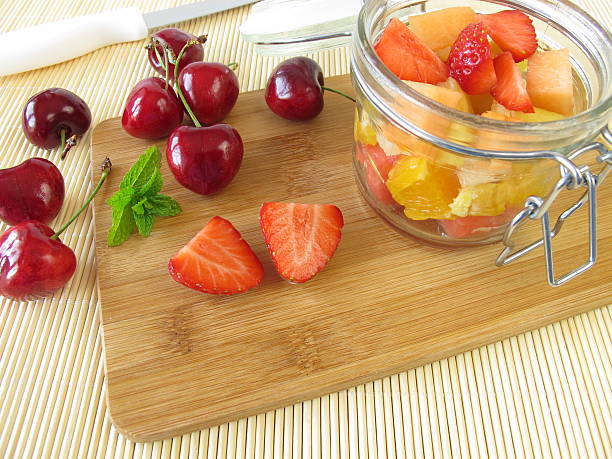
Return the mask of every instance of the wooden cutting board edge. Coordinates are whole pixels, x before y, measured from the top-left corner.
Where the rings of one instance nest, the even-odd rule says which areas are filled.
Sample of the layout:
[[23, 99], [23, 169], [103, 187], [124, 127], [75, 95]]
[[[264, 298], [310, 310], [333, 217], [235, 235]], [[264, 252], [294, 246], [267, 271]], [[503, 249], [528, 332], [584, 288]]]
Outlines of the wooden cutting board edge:
[[[229, 419], [222, 415], [217, 418], [212, 418], [202, 423], [188, 421], [171, 429], [161, 429], [151, 434], [132, 431], [122, 426], [122, 420], [114, 415], [113, 405], [110, 401], [110, 393], [107, 385], [106, 398], [109, 416], [116, 430], [132, 442], [147, 442], [158, 441], [179, 435], [212, 427], [236, 421], [252, 416], [261, 414], [298, 403], [352, 388], [358, 385], [367, 383], [431, 363], [474, 350], [487, 345], [495, 343], [520, 334], [529, 332], [546, 325], [563, 320], [604, 305], [585, 304], [579, 309], [566, 310], [543, 319], [540, 324], [533, 324], [517, 333], [502, 333], [493, 337], [488, 335], [485, 339], [479, 338], [482, 333], [475, 333], [474, 339], [464, 346], [460, 346], [458, 353], [456, 349], [432, 352], [412, 360], [410, 365], [396, 367], [389, 372], [387, 367], [375, 376], [369, 375], [365, 377], [356, 376], [349, 384], [331, 384], [327, 386], [318, 386], [310, 391], [305, 392], [303, 397], [282, 399], [278, 398], [273, 402], [260, 404], [263, 408], [254, 410], [237, 408], [233, 417]], [[519, 311], [515, 320], [519, 320], [520, 312], [526, 311]], [[379, 361], [379, 356], [371, 358]], [[465, 334], [461, 337], [465, 340]]]

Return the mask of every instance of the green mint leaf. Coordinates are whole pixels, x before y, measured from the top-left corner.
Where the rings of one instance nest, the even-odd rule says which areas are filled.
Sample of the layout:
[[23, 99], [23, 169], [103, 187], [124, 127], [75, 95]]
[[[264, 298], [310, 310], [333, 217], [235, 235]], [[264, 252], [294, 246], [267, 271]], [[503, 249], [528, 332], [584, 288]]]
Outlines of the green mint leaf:
[[107, 241], [109, 246], [118, 246], [128, 239], [134, 231], [136, 224], [133, 213], [129, 205], [122, 207], [113, 207], [112, 220], [113, 222], [108, 233], [108, 239]]
[[135, 214], [139, 215], [143, 215], [145, 212], [145, 207], [148, 201], [148, 198], [144, 197], [146, 198], [143, 198], [138, 202], [132, 206], [132, 209]]
[[110, 205], [113, 209], [117, 209], [125, 207], [130, 205], [135, 195], [135, 192], [133, 188], [123, 188], [125, 189], [120, 189], [111, 196], [107, 201], [108, 205]]
[[134, 213], [134, 219], [139, 232], [141, 236], [148, 237], [151, 233], [155, 217], [149, 213], [138, 214]]
[[154, 195], [160, 192], [163, 185], [163, 181], [160, 169], [158, 167], [150, 177], [148, 181], [138, 190], [139, 196], [147, 196]]
[[123, 189], [133, 187], [137, 193], [147, 185], [156, 171], [159, 171], [161, 160], [161, 154], [157, 146], [149, 147], [144, 154], [140, 156], [136, 162], [125, 175], [120, 185], [120, 189]]
[[152, 215], [162, 217], [169, 217], [174, 216], [180, 214], [182, 210], [179, 204], [175, 200], [168, 196], [161, 194], [156, 194], [158, 195], [148, 197], [148, 203], [153, 206], [149, 210]]
[[171, 198], [159, 193], [163, 186], [163, 181], [160, 169], [161, 163], [161, 154], [155, 145], [146, 150], [124, 176], [119, 189], [107, 202], [112, 208], [112, 224], [108, 234], [108, 246], [115, 246], [120, 245], [132, 235], [135, 229], [143, 236], [150, 236], [155, 218], [163, 216], [173, 216], [182, 212], [179, 204]]

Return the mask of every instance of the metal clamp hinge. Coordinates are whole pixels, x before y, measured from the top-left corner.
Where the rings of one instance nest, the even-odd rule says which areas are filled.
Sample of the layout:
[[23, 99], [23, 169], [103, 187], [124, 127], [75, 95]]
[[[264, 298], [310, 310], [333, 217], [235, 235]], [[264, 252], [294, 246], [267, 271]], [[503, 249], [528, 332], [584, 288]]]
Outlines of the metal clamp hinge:
[[[504, 266], [539, 247], [544, 245], [547, 277], [548, 282], [552, 287], [561, 285], [592, 267], [595, 263], [597, 255], [597, 213], [596, 209], [597, 195], [597, 188], [604, 180], [612, 168], [612, 152], [603, 143], [593, 142], [575, 151], [567, 157], [561, 155], [553, 156], [561, 165], [561, 177], [545, 199], [535, 196], [531, 196], [526, 200], [524, 208], [515, 216], [506, 229], [503, 240], [504, 248], [496, 260], [496, 266]], [[588, 202], [589, 240], [589, 255], [587, 261], [583, 264], [565, 275], [555, 278], [552, 240], [560, 231], [565, 221], [578, 210], [583, 207]], [[517, 230], [527, 219], [540, 219], [542, 227], [542, 238], [513, 253], [514, 247], [513, 236]], [[587, 188], [577, 202], [563, 212], [558, 218], [553, 228], [550, 227], [549, 207], [563, 189], [576, 189]], [[597, 162], [605, 164], [598, 175], [593, 174], [588, 166], [578, 166], [572, 161], [591, 150], [598, 152]], [[602, 135], [608, 143], [612, 143], [612, 135], [607, 127], [603, 129]]]

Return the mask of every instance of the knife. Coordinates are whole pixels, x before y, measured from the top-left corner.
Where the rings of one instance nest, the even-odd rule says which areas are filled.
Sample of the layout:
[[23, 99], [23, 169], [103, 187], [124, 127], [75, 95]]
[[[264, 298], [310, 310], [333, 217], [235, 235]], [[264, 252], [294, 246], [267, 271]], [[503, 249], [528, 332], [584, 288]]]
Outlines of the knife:
[[125, 8], [61, 20], [0, 34], [0, 48], [2, 55], [0, 62], [0, 76], [8, 75], [48, 66], [72, 59], [108, 45], [144, 39], [152, 29], [227, 10], [256, 2], [258, 0], [207, 0], [163, 10], [143, 14], [136, 8]]

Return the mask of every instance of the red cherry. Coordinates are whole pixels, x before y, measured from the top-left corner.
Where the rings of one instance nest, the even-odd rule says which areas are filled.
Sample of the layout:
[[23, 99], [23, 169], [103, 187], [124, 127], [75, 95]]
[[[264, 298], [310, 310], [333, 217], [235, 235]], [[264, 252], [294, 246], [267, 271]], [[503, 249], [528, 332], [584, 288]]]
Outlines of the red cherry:
[[[186, 66], [179, 75], [178, 82], [186, 100], [197, 119], [203, 124], [214, 124], [224, 119], [236, 103], [239, 91], [239, 84], [236, 75], [228, 66], [219, 63], [205, 62], [195, 62]], [[186, 49], [191, 50], [194, 46]]]
[[57, 239], [50, 239], [54, 234], [53, 230], [42, 223], [35, 221], [26, 221], [16, 225], [0, 235], [0, 294], [8, 298], [20, 301], [38, 299], [49, 295], [64, 286], [72, 276], [76, 268], [76, 258], [72, 250]]
[[[190, 41], [197, 40], [202, 43], [206, 41], [206, 37], [197, 37], [191, 34], [176, 28], [165, 28], [154, 33], [151, 37], [156, 39], [163, 44], [166, 44], [171, 50], [176, 58], [185, 44]], [[179, 65], [179, 72], [189, 64], [195, 62], [202, 61], [204, 55], [203, 46], [201, 44], [191, 46], [186, 50]], [[164, 51], [162, 45], [156, 44], [157, 52], [161, 58], [161, 63], [158, 59], [155, 50], [151, 44], [148, 48], [148, 59], [153, 68], [165, 78], [166, 72], [164, 68]], [[168, 74], [170, 80], [174, 81], [174, 64], [169, 63]]]
[[200, 127], [180, 126], [171, 133], [167, 142], [166, 155], [169, 166], [177, 181], [186, 188], [203, 195], [209, 195], [220, 191], [230, 183], [240, 168], [243, 156], [243, 143], [239, 134], [232, 126], [225, 124], [217, 124], [209, 127]]
[[0, 170], [0, 220], [12, 226], [27, 220], [36, 220], [43, 223], [48, 223], [57, 216], [64, 200], [65, 192], [64, 179], [58, 168], [48, 160], [41, 158], [33, 158], [25, 161], [19, 165], [11, 168]]
[[323, 110], [323, 88], [324, 80], [322, 70], [318, 63], [308, 57], [296, 57], [284, 61], [274, 69], [267, 82], [265, 93], [265, 100], [270, 109], [277, 115], [290, 120], [308, 120], [317, 116]]
[[25, 135], [30, 142], [39, 147], [47, 149], [58, 148], [64, 139], [85, 133], [89, 129], [91, 122], [91, 111], [85, 102], [75, 94], [62, 88], [52, 88], [41, 92], [30, 98], [24, 107], [22, 119], [22, 127]]
[[144, 139], [158, 139], [166, 136], [183, 121], [183, 106], [170, 86], [166, 87], [165, 81], [157, 77], [150, 77], [139, 82], [128, 96], [122, 118], [122, 127], [132, 136]]

